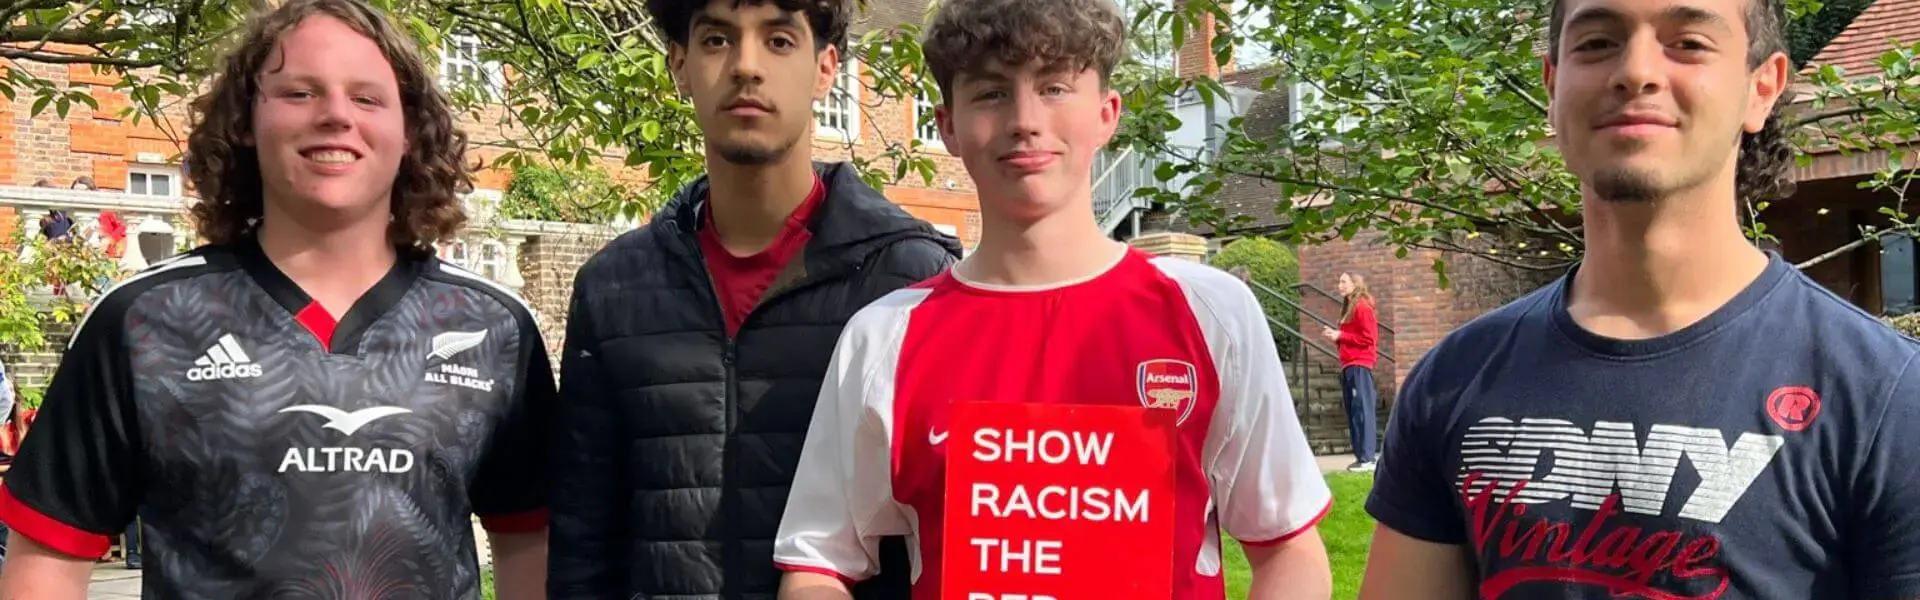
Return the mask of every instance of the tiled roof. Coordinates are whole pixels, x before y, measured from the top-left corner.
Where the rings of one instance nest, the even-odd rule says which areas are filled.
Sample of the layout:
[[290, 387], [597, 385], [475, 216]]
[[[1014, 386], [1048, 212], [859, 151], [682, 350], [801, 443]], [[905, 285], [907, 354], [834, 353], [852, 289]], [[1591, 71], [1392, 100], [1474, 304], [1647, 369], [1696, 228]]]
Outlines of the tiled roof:
[[1843, 69], [1848, 76], [1858, 76], [1878, 73], [1880, 69], [1874, 64], [1878, 57], [1891, 48], [1887, 40], [1898, 40], [1905, 45], [1920, 42], [1920, 0], [1877, 0], [1863, 11], [1844, 31], [1837, 36], [1810, 62], [1814, 65], [1833, 65]]
[[[1219, 190], [1210, 198], [1214, 205], [1222, 210], [1231, 218], [1245, 216], [1252, 220], [1234, 226], [1235, 232], [1252, 231], [1271, 231], [1283, 223], [1274, 210], [1281, 197], [1280, 185], [1265, 179], [1239, 175], [1227, 175]], [[1276, 85], [1274, 90], [1266, 92], [1255, 98], [1249, 106], [1242, 124], [1243, 129], [1251, 138], [1271, 140], [1286, 133], [1285, 125], [1289, 122], [1289, 95], [1285, 86]], [[1206, 236], [1214, 235], [1211, 226], [1193, 227], [1183, 218], [1176, 218], [1172, 230]], [[1265, 77], [1273, 73], [1262, 73], [1257, 77]]]

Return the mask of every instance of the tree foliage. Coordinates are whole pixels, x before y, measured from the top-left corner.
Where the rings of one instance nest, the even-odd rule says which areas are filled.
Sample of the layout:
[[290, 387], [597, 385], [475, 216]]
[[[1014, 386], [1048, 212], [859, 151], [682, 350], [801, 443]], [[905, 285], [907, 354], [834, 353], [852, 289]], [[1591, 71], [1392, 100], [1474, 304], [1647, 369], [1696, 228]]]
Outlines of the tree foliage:
[[[1140, 191], [1142, 195], [1182, 211], [1195, 223], [1228, 229], [1252, 217], [1227, 214], [1211, 201], [1229, 178], [1255, 178], [1278, 184], [1286, 242], [1315, 243], [1377, 231], [1403, 257], [1414, 248], [1439, 249], [1452, 256], [1473, 255], [1523, 269], [1562, 269], [1583, 252], [1578, 186], [1549, 140], [1548, 99], [1540, 73], [1547, 0], [1349, 0], [1321, 3], [1193, 0], [1180, 7], [1151, 7], [1135, 16], [1137, 26], [1170, 28], [1176, 41], [1195, 33], [1200, 16], [1211, 13], [1220, 24], [1213, 42], [1216, 62], [1225, 63], [1233, 48], [1255, 47], [1272, 56], [1276, 73], [1257, 84], [1264, 93], [1280, 93], [1297, 81], [1322, 97], [1323, 105], [1276, 131], [1248, 132], [1236, 118], [1212, 157], [1176, 148], [1167, 139], [1180, 120], [1162, 99], [1189, 85], [1207, 102], [1227, 95], [1214, 80], [1183, 82], [1162, 72], [1140, 71], [1126, 91], [1129, 114], [1116, 145], [1174, 158], [1157, 173], [1163, 182], [1184, 179], [1184, 184]], [[1881, 61], [1884, 76], [1851, 79], [1829, 67], [1806, 79], [1815, 88], [1813, 99], [1788, 117], [1799, 148], [1834, 145], [1847, 152], [1889, 152], [1889, 167], [1867, 185], [1901, 198], [1913, 173], [1895, 169], [1915, 128], [1915, 92], [1911, 85], [1881, 85], [1914, 77], [1913, 47], [1891, 47]], [[1914, 222], [1891, 201], [1877, 234], [1912, 231]], [[1767, 239], [1764, 202], [1754, 202], [1750, 236]], [[1796, 16], [1818, 7], [1810, 1], [1795, 0], [1791, 9]], [[1446, 258], [1433, 264], [1444, 285]]]
[[[118, 279], [121, 273], [115, 262], [98, 247], [82, 243], [54, 243], [37, 236], [21, 242], [17, 248], [10, 244], [0, 254], [0, 288], [8, 292], [0, 294], [0, 346], [21, 354], [44, 351], [50, 345], [46, 333], [47, 325], [74, 323], [83, 315], [89, 301], [102, 293], [108, 282]], [[28, 408], [37, 407], [42, 390], [22, 387], [20, 401]], [[55, 292], [55, 282], [61, 283], [60, 290]]]
[[1291, 359], [1299, 344], [1299, 290], [1295, 287], [1299, 282], [1300, 274], [1297, 256], [1291, 248], [1267, 238], [1253, 237], [1230, 242], [1209, 260], [1214, 267], [1229, 270], [1244, 266], [1252, 282], [1257, 283], [1256, 294], [1268, 318], [1278, 325], [1272, 327], [1275, 340], [1284, 358]]
[[616, 180], [604, 170], [595, 166], [577, 167], [567, 166], [555, 167], [535, 163], [523, 165], [513, 171], [513, 176], [497, 208], [497, 218], [600, 224], [610, 224], [625, 206], [639, 206], [650, 212], [661, 204], [662, 193], [638, 193], [634, 187]]
[[[1156, 175], [1181, 184], [1140, 190], [1139, 194], [1181, 211], [1192, 221], [1230, 230], [1235, 223], [1212, 199], [1231, 178], [1256, 178], [1279, 184], [1286, 243], [1307, 244], [1377, 232], [1399, 253], [1426, 247], [1533, 269], [1563, 268], [1582, 253], [1578, 187], [1549, 141], [1538, 53], [1547, 0], [1339, 0], [1332, 2], [1187, 0], [1128, 0], [1136, 53], [1115, 76], [1128, 110], [1113, 146], [1167, 158]], [[456, 34], [478, 41], [480, 59], [504, 65], [486, 85], [471, 83], [455, 89], [456, 103], [479, 118], [501, 114], [510, 152], [495, 160], [506, 169], [536, 164], [572, 169], [611, 159], [645, 169], [650, 183], [633, 197], [658, 198], [704, 172], [701, 138], [691, 105], [675, 91], [661, 41], [637, 0], [371, 0], [394, 14], [431, 51]], [[213, 59], [235, 41], [244, 16], [266, 3], [218, 0], [0, 0], [0, 65], [0, 95], [29, 95], [35, 114], [98, 104], [85, 90], [57, 86], [30, 65], [91, 64], [117, 75], [136, 121], [201, 88]], [[1197, 154], [1169, 144], [1180, 124], [1167, 99], [1188, 88], [1210, 103], [1228, 94], [1216, 80], [1179, 81], [1160, 59], [1193, 35], [1208, 12], [1221, 24], [1212, 43], [1216, 62], [1224, 63], [1233, 51], [1270, 58], [1277, 70], [1257, 86], [1270, 93], [1300, 81], [1323, 97], [1323, 108], [1277, 131], [1247, 132], [1237, 118], [1221, 137], [1217, 151]], [[1914, 132], [1920, 101], [1913, 85], [1915, 46], [1888, 47], [1881, 77], [1856, 79], [1828, 68], [1809, 78], [1816, 95], [1794, 118], [1794, 134], [1803, 149], [1825, 144], [1850, 153], [1887, 152], [1889, 167], [1867, 184], [1902, 199], [1913, 173], [1896, 169]], [[934, 90], [921, 73], [916, 25], [865, 33], [851, 45], [868, 88], [859, 95], [862, 110]], [[916, 175], [931, 184], [935, 167], [910, 139], [864, 141], [878, 151], [846, 155], [877, 186]], [[1812, 0], [1791, 0], [1797, 53], [1839, 22]], [[1883, 234], [1912, 232], [1914, 221], [1894, 201], [1855, 247]], [[1765, 202], [1753, 202], [1750, 235], [1768, 238]], [[622, 206], [627, 217], [645, 211], [645, 201]], [[1855, 10], [1861, 0], [1832, 0], [1840, 10]], [[1444, 285], [1446, 260], [1433, 263]]]
[[[649, 188], [635, 191], [638, 199], [677, 189], [704, 171], [701, 138], [690, 103], [675, 92], [663, 44], [638, 0], [369, 0], [395, 15], [405, 30], [438, 60], [450, 39], [477, 40], [479, 59], [502, 65], [498, 70], [483, 69], [449, 89], [457, 106], [483, 122], [513, 134], [488, 143], [509, 150], [493, 164], [508, 169], [534, 164], [563, 168], [584, 167], [610, 159], [646, 169]], [[136, 123], [157, 117], [204, 86], [218, 57], [236, 42], [247, 15], [270, 6], [258, 0], [0, 0], [0, 42], [0, 97], [30, 97], [33, 117], [51, 109], [63, 117], [80, 104], [97, 111], [100, 103], [83, 88], [59, 86], [43, 67], [82, 64], [119, 79], [111, 88], [128, 95], [131, 106], [121, 112]], [[875, 30], [850, 46], [861, 57], [870, 88], [861, 93], [862, 110], [870, 110], [883, 99], [908, 98], [933, 82], [909, 76], [921, 61], [914, 26], [894, 30]], [[935, 175], [932, 161], [914, 151], [921, 144], [910, 140], [882, 140], [881, 152], [849, 157], [875, 185], [919, 174], [929, 184]], [[620, 207], [629, 218], [649, 208], [642, 201]], [[862, 11], [870, 0], [854, 0]]]

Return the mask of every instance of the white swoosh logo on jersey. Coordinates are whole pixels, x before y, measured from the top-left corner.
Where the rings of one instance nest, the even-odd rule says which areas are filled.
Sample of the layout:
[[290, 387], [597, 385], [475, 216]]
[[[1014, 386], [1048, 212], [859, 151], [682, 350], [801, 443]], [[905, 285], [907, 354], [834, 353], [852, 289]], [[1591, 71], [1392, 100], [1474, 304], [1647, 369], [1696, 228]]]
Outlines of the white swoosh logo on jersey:
[[370, 407], [350, 412], [334, 407], [321, 405], [297, 405], [281, 409], [278, 413], [303, 412], [319, 415], [329, 420], [323, 428], [333, 429], [349, 436], [353, 435], [357, 430], [378, 419], [393, 415], [413, 412], [409, 409], [389, 406]]
[[931, 445], [940, 445], [948, 436], [950, 432], [935, 432], [930, 430], [928, 440]]
[[484, 342], [487, 333], [486, 329], [473, 332], [446, 332], [434, 336], [431, 341], [431, 351], [427, 357], [445, 360], [459, 353], [476, 347]]

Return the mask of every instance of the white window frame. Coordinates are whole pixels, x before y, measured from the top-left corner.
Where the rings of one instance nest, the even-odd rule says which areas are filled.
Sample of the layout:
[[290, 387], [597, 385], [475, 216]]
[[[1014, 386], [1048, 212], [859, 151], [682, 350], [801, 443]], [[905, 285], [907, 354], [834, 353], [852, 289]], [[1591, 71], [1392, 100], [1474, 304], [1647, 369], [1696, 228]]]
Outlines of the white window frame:
[[920, 89], [914, 99], [915, 139], [919, 140], [925, 147], [944, 149], [944, 141], [939, 134], [937, 121], [934, 113], [936, 104], [928, 90]]
[[[183, 196], [182, 186], [184, 178], [180, 168], [176, 166], [148, 164], [129, 164], [124, 189], [128, 195], [161, 198], [177, 198]], [[133, 189], [133, 182], [136, 175], [147, 177], [146, 189], [151, 190], [152, 178], [156, 176], [166, 177], [169, 182], [169, 194], [155, 194], [150, 191], [135, 193]]]
[[[442, 42], [439, 79], [443, 88], [450, 90], [458, 89], [466, 85], [456, 74], [465, 70], [481, 80], [483, 89], [496, 97], [502, 93], [505, 84], [500, 63], [482, 60], [479, 56], [484, 48], [478, 37], [470, 34], [454, 33], [446, 36]], [[455, 50], [462, 44], [468, 44], [472, 49], [471, 57]]]
[[465, 268], [469, 263], [470, 248], [464, 239], [455, 239], [451, 241], [439, 244], [436, 253], [440, 260]]
[[[813, 103], [816, 137], [820, 138], [847, 141], [858, 140], [860, 127], [859, 100], [861, 88], [859, 69], [860, 64], [850, 51], [845, 57], [826, 100]], [[843, 102], [838, 115], [831, 114], [836, 100]], [[842, 124], [832, 123], [830, 117], [838, 116]]]
[[491, 222], [497, 218], [499, 204], [504, 196], [504, 192], [499, 190], [485, 189], [476, 189], [462, 197], [463, 209], [472, 220], [478, 222]]
[[485, 239], [480, 242], [478, 256], [471, 259], [473, 264], [470, 270], [492, 281], [499, 283], [505, 283], [508, 272], [507, 248], [501, 241], [493, 239]]

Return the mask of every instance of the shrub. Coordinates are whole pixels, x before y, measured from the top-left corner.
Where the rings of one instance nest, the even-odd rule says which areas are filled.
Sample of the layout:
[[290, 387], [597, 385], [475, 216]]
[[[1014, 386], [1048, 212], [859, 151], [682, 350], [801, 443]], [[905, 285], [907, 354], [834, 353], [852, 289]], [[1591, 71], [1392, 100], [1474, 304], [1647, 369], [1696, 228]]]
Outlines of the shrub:
[[[1299, 303], [1299, 294], [1295, 286], [1299, 281], [1299, 267], [1297, 257], [1292, 249], [1276, 241], [1266, 238], [1253, 237], [1237, 240], [1227, 245], [1211, 259], [1211, 263], [1218, 268], [1230, 270], [1236, 267], [1245, 267], [1256, 286], [1255, 293], [1268, 317], [1284, 326], [1269, 324], [1283, 359], [1291, 360], [1298, 349], [1300, 339], [1287, 329], [1299, 330], [1299, 313], [1293, 307]], [[1278, 299], [1267, 290], [1278, 292]]]
[[509, 185], [498, 206], [498, 218], [600, 224], [608, 224], [621, 215], [633, 216], [650, 211], [659, 203], [652, 192], [642, 192], [614, 179], [605, 171], [596, 167], [557, 167], [528, 163], [516, 167]]
[[1903, 334], [1911, 338], [1920, 339], [1920, 313], [1911, 313], [1904, 315], [1882, 318], [1885, 322]]
[[[99, 248], [83, 243], [51, 243], [43, 238], [32, 237], [25, 241], [25, 250], [0, 246], [0, 345], [19, 353], [39, 352], [46, 349], [48, 342], [44, 333], [49, 323], [72, 323], [83, 315], [88, 303], [100, 294], [110, 282], [120, 278], [121, 273], [116, 263]], [[27, 409], [37, 408], [43, 392], [40, 388], [21, 386], [18, 401]], [[63, 282], [60, 293], [54, 293], [54, 281]]]

